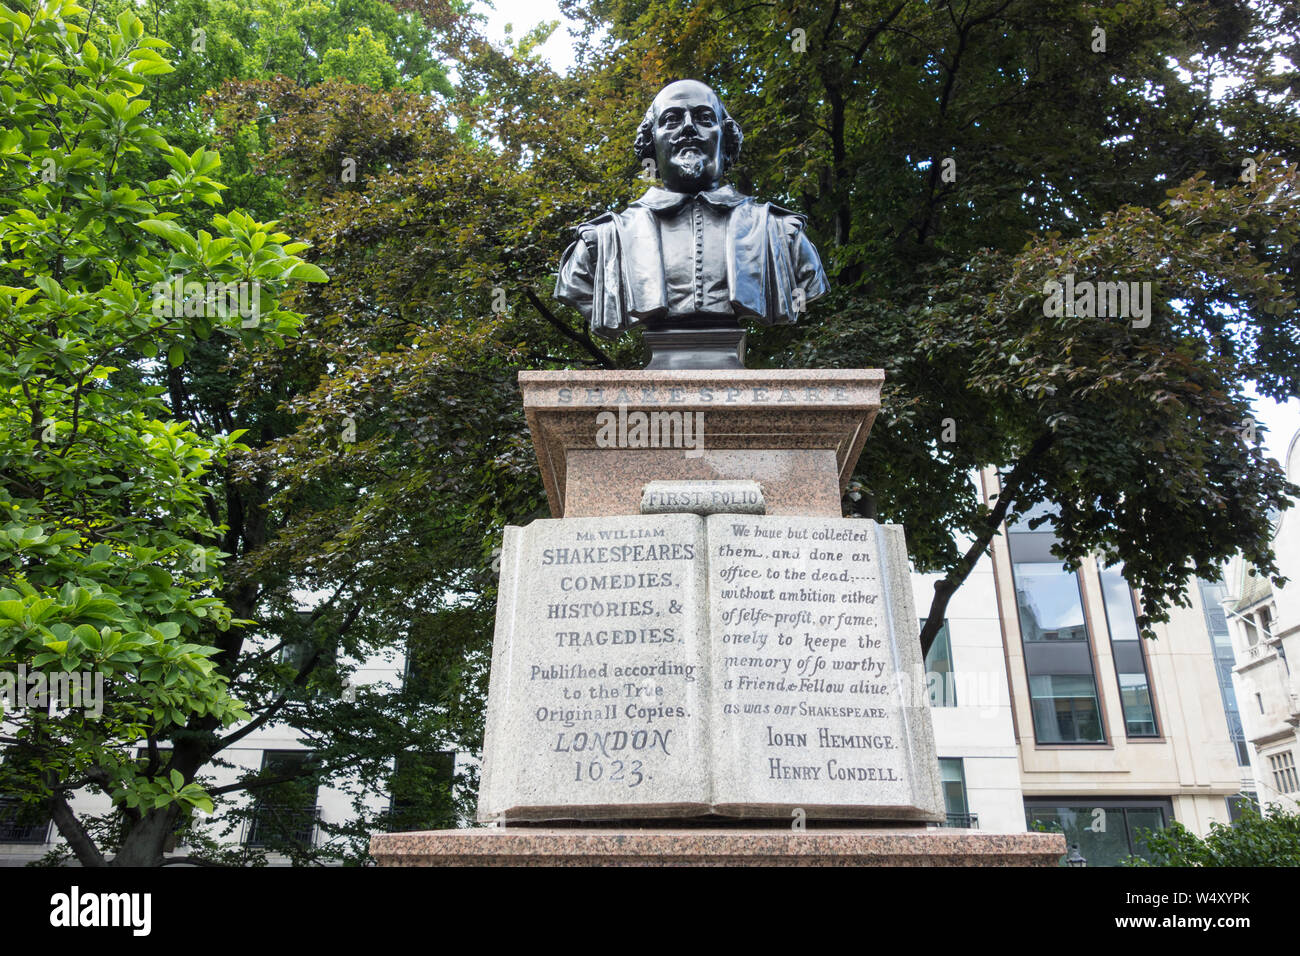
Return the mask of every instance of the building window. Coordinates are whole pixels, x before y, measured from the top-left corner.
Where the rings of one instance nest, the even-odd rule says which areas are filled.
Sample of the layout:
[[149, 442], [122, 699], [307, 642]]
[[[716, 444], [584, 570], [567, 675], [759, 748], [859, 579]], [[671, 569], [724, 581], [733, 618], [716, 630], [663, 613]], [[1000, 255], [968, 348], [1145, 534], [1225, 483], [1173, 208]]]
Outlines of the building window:
[[1235, 825], [1247, 808], [1257, 813], [1259, 809], [1257, 795], [1252, 792], [1244, 792], [1226, 798], [1230, 823]]
[[1294, 793], [1300, 790], [1300, 779], [1297, 775], [1293, 754], [1288, 750], [1277, 754], [1269, 755], [1268, 758], [1276, 789], [1282, 793]]
[[[927, 687], [931, 707], [957, 707], [957, 698], [948, 621], [945, 619], [941, 628], [925, 657], [925, 664]], [[924, 626], [923, 618], [920, 626]]]
[[51, 820], [50, 816], [42, 805], [21, 801], [17, 799], [0, 797], [0, 843], [42, 844], [46, 843]]
[[43, 844], [47, 842], [52, 820], [45, 801], [22, 800], [18, 795], [34, 792], [35, 780], [40, 776], [40, 765], [33, 744], [21, 739], [7, 746], [0, 754], [0, 843]]
[[1060, 559], [1050, 553], [1056, 538], [1051, 531], [1017, 531], [1013, 528], [1007, 532], [1036, 740], [1039, 744], [1105, 743], [1096, 682], [1077, 571], [1063, 569]]
[[338, 670], [338, 635], [331, 635], [322, 643], [320, 637], [314, 633], [312, 621], [315, 613], [308, 611], [297, 611], [297, 617], [300, 627], [286, 637], [276, 659], [285, 668], [284, 677], [289, 681], [294, 681], [306, 670], [305, 684], [307, 696], [321, 696], [331, 699], [338, 699], [341, 680]]
[[247, 824], [246, 845], [280, 851], [309, 848], [314, 844], [319, 813], [316, 803], [317, 787], [309, 766], [312, 756], [309, 750], [265, 751], [259, 776], [268, 778], [287, 777], [288, 779], [256, 789], [256, 800]]
[[454, 797], [456, 751], [432, 751], [428, 752], [406, 752], [397, 756], [391, 781], [391, 799], [388, 826], [390, 832], [444, 829], [457, 827], [458, 822]]
[[1210, 635], [1220, 693], [1229, 732], [1239, 767], [1249, 766], [1249, 752], [1233, 682], [1233, 671], [1235, 660], [1228, 620], [1222, 606], [1227, 593], [1223, 583], [1199, 579], [1198, 583], [1207, 629]]
[[960, 828], [978, 828], [978, 820], [975, 814], [971, 813], [968, 804], [963, 762], [962, 758], [938, 758], [946, 810], [945, 826]]
[[1099, 562], [1098, 568], [1104, 604], [1128, 737], [1156, 737], [1158, 733], [1148, 671], [1138, 630], [1132, 592], [1118, 567], [1102, 568]]
[[1259, 623], [1260, 633], [1268, 640], [1271, 636], [1271, 631], [1272, 619], [1269, 609], [1265, 608], [1260, 608], [1257, 615]]
[[1162, 829], [1172, 817], [1171, 803], [1167, 800], [1132, 800], [1092, 799], [1084, 797], [1025, 798], [1026, 824], [1032, 830], [1058, 831], [1064, 833], [1067, 845], [1077, 844], [1090, 866], [1116, 866], [1129, 856], [1148, 857], [1142, 831]]
[[408, 641], [405, 658], [405, 667], [402, 692], [412, 704], [439, 704], [444, 703], [448, 695], [453, 693], [452, 686], [456, 675], [431, 663], [427, 650]]
[[1246, 633], [1248, 646], [1253, 647], [1257, 645], [1259, 640], [1258, 632], [1255, 625], [1251, 619], [1244, 617], [1242, 619]]

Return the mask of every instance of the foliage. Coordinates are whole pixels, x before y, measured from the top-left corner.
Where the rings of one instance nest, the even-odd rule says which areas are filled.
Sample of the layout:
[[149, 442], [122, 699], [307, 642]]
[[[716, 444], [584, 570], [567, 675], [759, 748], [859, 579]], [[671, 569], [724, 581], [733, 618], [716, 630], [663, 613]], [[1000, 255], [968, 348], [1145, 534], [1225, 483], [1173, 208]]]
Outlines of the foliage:
[[1210, 833], [1204, 838], [1198, 837], [1177, 821], [1157, 831], [1144, 831], [1142, 836], [1148, 851], [1148, 858], [1130, 857], [1123, 866], [1188, 866], [1219, 867], [1300, 866], [1300, 812], [1273, 805], [1262, 815], [1253, 807], [1244, 807], [1240, 816], [1231, 826], [1216, 822], [1210, 823]]
[[219, 635], [246, 624], [218, 597], [221, 523], [212, 512], [207, 477], [242, 449], [238, 432], [215, 433], [173, 418], [145, 370], [176, 366], [211, 337], [280, 344], [299, 327], [300, 315], [280, 308], [277, 300], [290, 286], [326, 277], [295, 254], [307, 247], [237, 211], [210, 215], [209, 228], [192, 233], [177, 223], [181, 210], [220, 203], [216, 152], [173, 148], [148, 123], [141, 79], [170, 69], [138, 18], [124, 11], [99, 45], [84, 32], [84, 10], [66, 0], [55, 5], [20, 4], [0, 10], [0, 59], [8, 63], [0, 83], [5, 132], [0, 150], [0, 343], [0, 583], [0, 667], [47, 674], [93, 672], [104, 680], [103, 714], [75, 709], [65, 717], [34, 709], [7, 714], [12, 758], [4, 766], [4, 790], [46, 800], [70, 843], [82, 838], [65, 800], [68, 792], [92, 783], [134, 820], [213, 807], [191, 772], [141, 772], [134, 752], [198, 719], [220, 728], [247, 717], [213, 659]]

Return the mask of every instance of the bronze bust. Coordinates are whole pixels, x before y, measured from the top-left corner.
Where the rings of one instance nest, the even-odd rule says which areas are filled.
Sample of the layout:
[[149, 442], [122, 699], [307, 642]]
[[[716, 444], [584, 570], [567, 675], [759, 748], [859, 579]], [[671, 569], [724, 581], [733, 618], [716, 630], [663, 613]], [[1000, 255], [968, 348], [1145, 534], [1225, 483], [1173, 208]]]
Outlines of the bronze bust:
[[593, 332], [613, 338], [635, 325], [643, 325], [651, 356], [647, 368], [742, 368], [746, 319], [765, 325], [794, 323], [806, 306], [830, 288], [815, 248], [805, 234], [803, 216], [771, 203], [760, 203], [723, 183], [723, 176], [738, 157], [744, 135], [711, 88], [693, 79], [670, 83], [655, 97], [635, 137], [637, 159], [651, 161], [664, 186], [654, 186], [622, 212], [604, 214], [576, 227], [578, 238], [562, 256], [555, 296], [580, 310]]

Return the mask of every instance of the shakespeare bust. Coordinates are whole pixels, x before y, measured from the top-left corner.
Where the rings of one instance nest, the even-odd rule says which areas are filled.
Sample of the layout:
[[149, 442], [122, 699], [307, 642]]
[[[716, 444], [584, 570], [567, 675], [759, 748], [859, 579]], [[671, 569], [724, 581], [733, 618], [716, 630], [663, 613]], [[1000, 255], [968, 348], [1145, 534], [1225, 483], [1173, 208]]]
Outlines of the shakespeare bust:
[[554, 295], [581, 311], [593, 332], [612, 339], [632, 327], [642, 326], [651, 355], [647, 368], [743, 368], [745, 322], [767, 325], [790, 324], [829, 287], [816, 250], [804, 232], [804, 217], [778, 205], [758, 202], [722, 182], [738, 157], [744, 135], [711, 88], [693, 79], [671, 83], [657, 94], [636, 134], [635, 155], [662, 179], [621, 212], [604, 214], [576, 227], [578, 237], [563, 254]]

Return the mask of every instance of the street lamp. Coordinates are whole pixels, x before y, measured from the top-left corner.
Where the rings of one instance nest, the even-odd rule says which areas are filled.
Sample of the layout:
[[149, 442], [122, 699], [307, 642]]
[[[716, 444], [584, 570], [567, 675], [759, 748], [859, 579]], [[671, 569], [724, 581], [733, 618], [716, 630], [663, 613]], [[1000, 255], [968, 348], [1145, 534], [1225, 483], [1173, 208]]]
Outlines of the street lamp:
[[1070, 867], [1087, 867], [1087, 860], [1079, 853], [1079, 845], [1076, 843], [1070, 845], [1069, 852], [1064, 865]]

